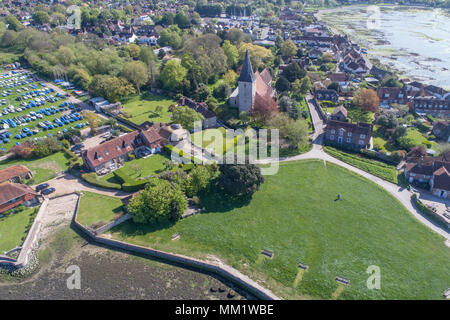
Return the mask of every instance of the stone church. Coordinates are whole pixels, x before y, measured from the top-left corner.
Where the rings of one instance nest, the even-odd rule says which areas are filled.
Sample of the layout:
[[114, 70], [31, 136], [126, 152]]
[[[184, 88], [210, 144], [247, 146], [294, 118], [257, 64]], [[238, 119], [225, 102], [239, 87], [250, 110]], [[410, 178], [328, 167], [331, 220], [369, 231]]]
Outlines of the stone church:
[[276, 104], [275, 100], [273, 99], [275, 92], [272, 87], [272, 77], [269, 71], [265, 69], [261, 72], [254, 73], [247, 49], [241, 72], [238, 81], [238, 86], [230, 96], [229, 102], [231, 107], [239, 109], [239, 112], [245, 111], [250, 113], [255, 106], [259, 104]]

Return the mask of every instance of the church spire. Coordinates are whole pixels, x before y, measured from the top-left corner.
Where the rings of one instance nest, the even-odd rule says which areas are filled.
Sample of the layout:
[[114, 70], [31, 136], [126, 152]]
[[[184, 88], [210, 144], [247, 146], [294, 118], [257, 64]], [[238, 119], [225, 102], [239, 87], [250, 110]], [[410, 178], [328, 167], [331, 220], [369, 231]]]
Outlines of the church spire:
[[238, 79], [239, 82], [251, 82], [255, 81], [255, 77], [253, 71], [251, 62], [249, 56], [248, 50], [247, 48], [246, 52], [242, 69], [240, 75]]

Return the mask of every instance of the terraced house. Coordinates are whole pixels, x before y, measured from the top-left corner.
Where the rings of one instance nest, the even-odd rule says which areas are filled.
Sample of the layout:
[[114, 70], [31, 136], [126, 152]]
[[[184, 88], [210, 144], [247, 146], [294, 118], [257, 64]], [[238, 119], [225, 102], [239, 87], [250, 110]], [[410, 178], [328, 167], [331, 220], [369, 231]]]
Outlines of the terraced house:
[[146, 130], [135, 131], [116, 138], [94, 147], [83, 152], [82, 157], [84, 165], [88, 170], [96, 172], [98, 174], [105, 174], [114, 170], [122, 166], [124, 162], [130, 160], [130, 154], [133, 154], [141, 148], [149, 148], [152, 153], [160, 152], [164, 144], [163, 138], [158, 133], [155, 128], [151, 127], [150, 129]]

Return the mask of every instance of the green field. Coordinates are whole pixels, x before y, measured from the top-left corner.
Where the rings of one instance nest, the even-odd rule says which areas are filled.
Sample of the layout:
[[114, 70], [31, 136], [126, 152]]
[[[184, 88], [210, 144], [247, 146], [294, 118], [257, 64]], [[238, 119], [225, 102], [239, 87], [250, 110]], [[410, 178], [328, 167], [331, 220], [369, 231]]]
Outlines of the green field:
[[[68, 129], [84, 121], [79, 121], [67, 124], [61, 127], [55, 127], [54, 129], [43, 131], [38, 125], [39, 123], [47, 120], [53, 123], [53, 120], [57, 117], [59, 118], [65, 114], [70, 112], [68, 110], [63, 112], [59, 112], [49, 116], [43, 115], [43, 119], [37, 119], [28, 123], [20, 125], [14, 128], [9, 128], [8, 131], [11, 135], [8, 143], [1, 143], [0, 148], [7, 150], [16, 144], [16, 142], [22, 143], [30, 138], [34, 138], [48, 136], [48, 134], [56, 135], [57, 133], [62, 131], [64, 128]], [[5, 115], [0, 114], [0, 119], [5, 119], [23, 116], [33, 111], [35, 112], [43, 108], [47, 108], [53, 106], [59, 108], [60, 103], [65, 101], [65, 98], [60, 98], [55, 102], [46, 102], [45, 105], [26, 109], [20, 112], [9, 113]], [[12, 105], [16, 108], [21, 107], [21, 101], [16, 101], [16, 98], [24, 92], [17, 93], [16, 89], [25, 87], [29, 87], [33, 84], [36, 84], [40, 89], [44, 88], [37, 82], [33, 82], [28, 84], [10, 89], [12, 91], [10, 95], [6, 97], [0, 96], [0, 100], [6, 99], [7, 103], [8, 104], [0, 106], [0, 110], [2, 110], [9, 105]], [[36, 134], [25, 138], [17, 139], [14, 135], [21, 133], [24, 127], [31, 129], [38, 128], [39, 132]], [[0, 89], [0, 93], [9, 89], [5, 87]], [[25, 100], [26, 103], [35, 98]], [[55, 92], [48, 94], [55, 96]]]
[[[442, 294], [449, 287], [450, 248], [445, 246], [444, 239], [422, 225], [394, 198], [372, 182], [335, 165], [318, 161], [281, 163], [278, 175], [266, 176], [266, 181], [250, 202], [235, 203], [216, 195], [202, 200], [207, 210], [204, 214], [195, 215], [176, 224], [138, 225], [129, 221], [109, 231], [114, 238], [167, 251], [205, 258], [209, 255], [214, 255], [261, 283], [283, 298], [330, 298], [339, 286], [334, 277], [338, 275], [348, 278], [352, 283], [336, 298], [343, 299], [443, 299]], [[372, 264], [381, 268], [381, 290], [370, 290], [365, 286], [369, 276], [366, 271]], [[298, 285], [293, 285], [299, 272], [298, 262], [306, 263], [309, 268]], [[272, 250], [275, 254], [272, 259], [263, 258], [260, 252], [264, 249]], [[180, 232], [181, 238], [175, 241], [169, 240], [175, 232]], [[342, 200], [336, 201], [337, 194], [342, 194]]]
[[6, 217], [0, 218], [0, 254], [15, 248], [21, 245], [23, 241], [22, 238], [26, 237], [28, 231], [26, 227], [31, 225], [30, 220], [32, 216], [33, 218], [35, 208], [26, 208], [25, 210], [16, 214], [11, 214]]
[[0, 169], [8, 168], [13, 165], [20, 164], [24, 165], [33, 172], [33, 183], [38, 184], [51, 179], [56, 176], [59, 172], [67, 170], [69, 163], [68, 159], [63, 152], [59, 152], [44, 158], [38, 159], [16, 159], [1, 161], [0, 164]]
[[119, 216], [123, 211], [122, 203], [120, 199], [104, 195], [88, 192], [83, 192], [80, 202], [79, 210], [77, 214], [77, 218], [78, 222], [85, 226], [89, 226], [97, 224], [99, 225], [103, 225], [113, 220]]
[[[169, 112], [168, 107], [173, 104], [177, 105], [177, 102], [171, 99], [167, 99], [166, 97], [146, 94], [142, 94], [140, 97], [136, 95], [129, 98], [125, 101], [123, 101], [124, 111], [132, 117], [129, 120], [139, 125], [146, 121], [152, 121], [156, 123], [162, 122], [166, 123], [171, 121], [171, 112]], [[159, 114], [155, 112], [157, 106], [161, 106], [162, 110]]]

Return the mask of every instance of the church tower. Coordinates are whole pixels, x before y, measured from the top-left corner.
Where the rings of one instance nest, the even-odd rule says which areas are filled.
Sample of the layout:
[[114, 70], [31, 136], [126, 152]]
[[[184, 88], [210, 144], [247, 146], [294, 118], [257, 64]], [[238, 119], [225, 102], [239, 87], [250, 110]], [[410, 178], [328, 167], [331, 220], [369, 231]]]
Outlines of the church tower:
[[238, 100], [239, 112], [243, 111], [250, 112], [251, 108], [252, 108], [256, 91], [256, 78], [253, 72], [252, 65], [249, 56], [247, 49], [243, 65], [240, 75], [238, 79], [238, 85], [239, 91]]

